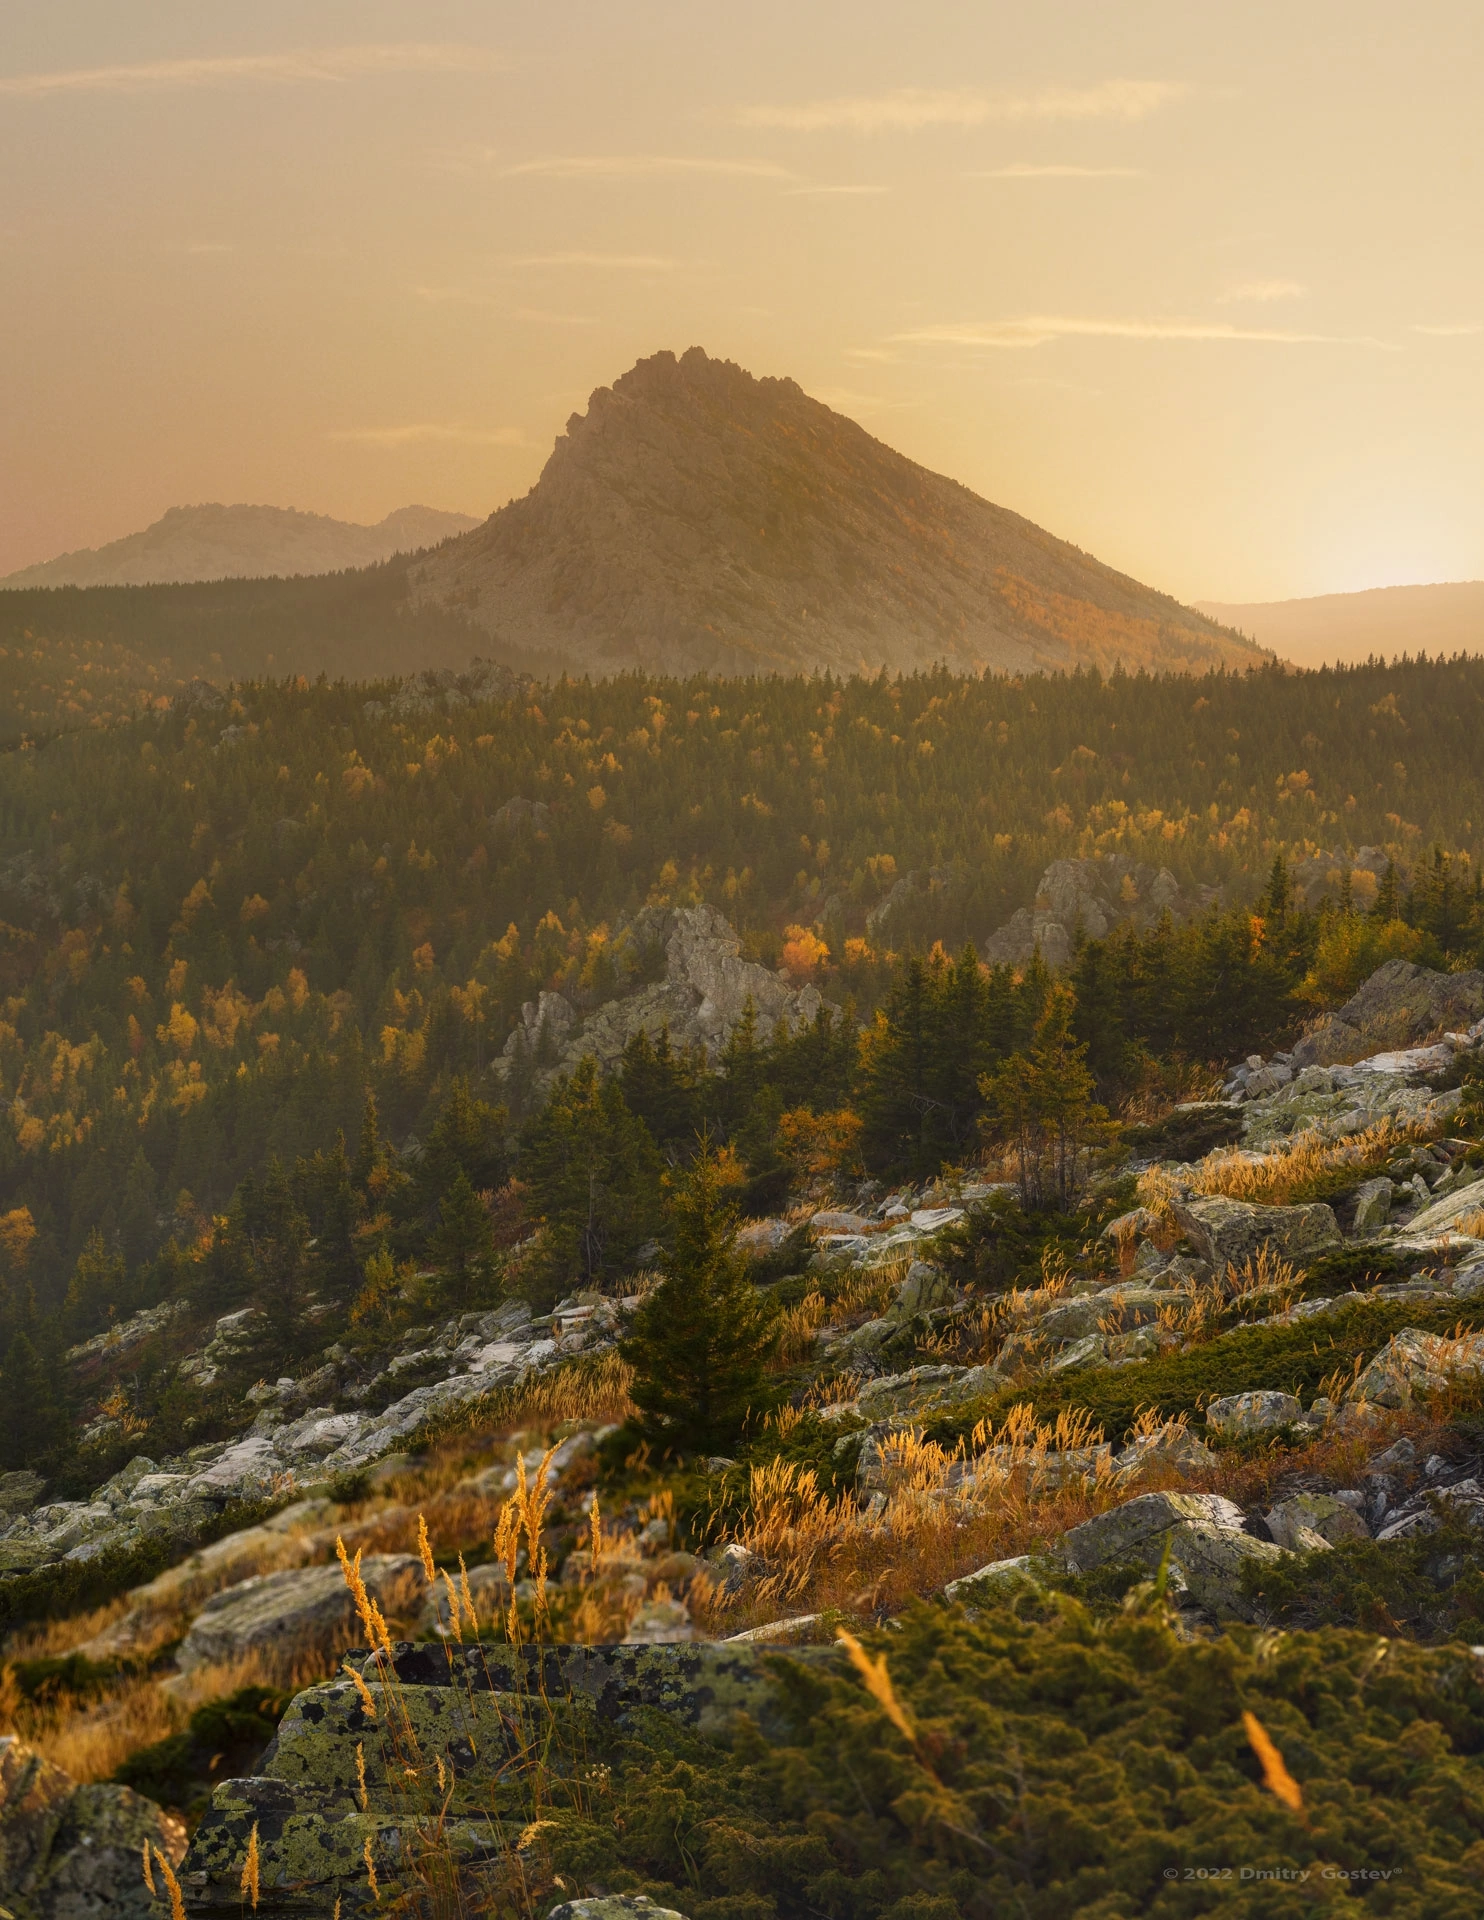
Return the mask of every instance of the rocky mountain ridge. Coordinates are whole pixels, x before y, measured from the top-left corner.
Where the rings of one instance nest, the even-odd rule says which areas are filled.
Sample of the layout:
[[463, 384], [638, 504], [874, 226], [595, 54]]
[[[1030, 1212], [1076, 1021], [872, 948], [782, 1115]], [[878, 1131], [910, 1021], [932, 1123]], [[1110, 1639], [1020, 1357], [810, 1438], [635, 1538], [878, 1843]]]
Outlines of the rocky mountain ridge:
[[473, 517], [415, 505], [393, 511], [373, 526], [344, 522], [325, 515], [264, 505], [210, 503], [169, 509], [146, 529], [97, 548], [73, 551], [0, 578], [0, 589], [75, 586], [125, 586], [312, 575], [362, 568], [436, 545], [479, 524]]
[[534, 489], [413, 569], [415, 594], [463, 610], [494, 637], [527, 653], [543, 649], [576, 671], [619, 672], [641, 666], [670, 673], [916, 670], [943, 660], [959, 671], [1040, 671], [1116, 663], [1167, 671], [1259, 664], [1262, 653], [1205, 617], [1118, 573], [1024, 519], [907, 460], [785, 379], [759, 378], [695, 348], [647, 357], [570, 419]]

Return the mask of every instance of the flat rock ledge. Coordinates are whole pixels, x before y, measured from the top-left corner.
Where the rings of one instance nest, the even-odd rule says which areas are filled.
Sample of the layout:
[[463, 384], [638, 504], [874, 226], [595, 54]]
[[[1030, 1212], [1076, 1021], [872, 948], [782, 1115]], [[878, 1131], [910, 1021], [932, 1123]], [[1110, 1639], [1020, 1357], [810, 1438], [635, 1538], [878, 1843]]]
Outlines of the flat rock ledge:
[[[658, 1710], [713, 1737], [724, 1737], [735, 1716], [746, 1712], [767, 1734], [780, 1728], [773, 1649], [716, 1642], [649, 1646], [450, 1647], [442, 1643], [398, 1643], [388, 1674], [364, 1651], [347, 1657], [364, 1681], [375, 1714], [351, 1678], [309, 1688], [293, 1699], [256, 1775], [219, 1784], [179, 1875], [187, 1909], [197, 1915], [241, 1912], [241, 1875], [252, 1830], [257, 1827], [260, 1865], [259, 1919], [374, 1911], [365, 1865], [368, 1841], [384, 1900], [404, 1879], [439, 1817], [438, 1759], [450, 1784], [442, 1838], [462, 1871], [476, 1877], [507, 1853], [520, 1833], [519, 1812], [496, 1778], [538, 1727], [554, 1723], [555, 1751], [581, 1755], [591, 1741], [639, 1710]], [[834, 1648], [790, 1648], [787, 1658], [815, 1664], [839, 1659]], [[366, 1780], [363, 1806], [358, 1775], [358, 1749]]]

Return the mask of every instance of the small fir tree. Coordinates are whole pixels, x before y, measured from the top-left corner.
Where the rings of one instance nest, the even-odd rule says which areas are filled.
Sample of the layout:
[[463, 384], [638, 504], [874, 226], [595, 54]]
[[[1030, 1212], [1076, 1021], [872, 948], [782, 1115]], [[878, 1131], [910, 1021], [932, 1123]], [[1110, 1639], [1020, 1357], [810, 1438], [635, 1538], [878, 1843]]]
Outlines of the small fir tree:
[[489, 1292], [493, 1267], [494, 1243], [488, 1210], [461, 1167], [440, 1202], [438, 1223], [429, 1240], [429, 1251], [438, 1271], [437, 1299], [439, 1306], [455, 1313], [479, 1304]]
[[1052, 988], [1027, 1053], [1012, 1055], [981, 1083], [989, 1105], [986, 1126], [992, 1137], [1012, 1151], [1025, 1209], [1069, 1208], [1080, 1191], [1089, 1151], [1108, 1136], [1107, 1113], [1094, 1099], [1094, 1079], [1086, 1064], [1087, 1045], [1076, 1041], [1071, 1024], [1075, 1002], [1067, 987]]
[[727, 1198], [726, 1169], [705, 1139], [690, 1167], [675, 1180], [667, 1211], [666, 1277], [645, 1302], [621, 1351], [636, 1373], [630, 1395], [639, 1411], [635, 1425], [655, 1448], [679, 1454], [718, 1454], [736, 1446], [750, 1414], [768, 1402], [766, 1364], [776, 1338], [766, 1309], [734, 1248], [737, 1213]]

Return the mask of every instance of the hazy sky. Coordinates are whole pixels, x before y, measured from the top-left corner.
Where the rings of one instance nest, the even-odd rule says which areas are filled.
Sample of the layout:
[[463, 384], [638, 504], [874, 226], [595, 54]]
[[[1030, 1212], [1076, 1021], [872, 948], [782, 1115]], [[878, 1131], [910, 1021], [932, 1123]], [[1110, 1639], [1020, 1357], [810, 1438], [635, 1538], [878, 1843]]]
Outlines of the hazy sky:
[[369, 521], [410, 500], [483, 513], [531, 485], [567, 415], [644, 353], [694, 345], [799, 383], [912, 456], [1181, 598], [1253, 599], [1484, 574], [1484, 22], [1478, 0], [1205, 0], [980, 0], [980, 5], [626, 0], [624, 4], [267, 0], [6, 0], [0, 27], [0, 572], [137, 529], [176, 502], [265, 500]]

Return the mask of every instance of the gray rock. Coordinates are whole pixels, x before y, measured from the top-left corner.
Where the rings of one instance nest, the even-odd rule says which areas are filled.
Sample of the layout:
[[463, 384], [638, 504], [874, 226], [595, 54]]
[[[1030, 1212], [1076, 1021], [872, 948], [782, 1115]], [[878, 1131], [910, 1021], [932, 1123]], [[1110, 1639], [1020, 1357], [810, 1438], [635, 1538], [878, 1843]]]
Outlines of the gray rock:
[[1168, 1543], [1172, 1568], [1178, 1568], [1192, 1600], [1217, 1616], [1249, 1617], [1252, 1610], [1242, 1591], [1242, 1575], [1248, 1566], [1281, 1561], [1285, 1550], [1270, 1542], [1257, 1540], [1242, 1531], [1242, 1511], [1224, 1496], [1165, 1492], [1142, 1495], [1071, 1530], [1060, 1543], [1072, 1567], [1083, 1572], [1108, 1564], [1131, 1563], [1155, 1570]]
[[656, 1599], [648, 1602], [638, 1610], [631, 1620], [622, 1642], [626, 1645], [655, 1646], [688, 1643], [697, 1637], [688, 1609], [682, 1601]]
[[1229, 1264], [1240, 1265], [1266, 1247], [1289, 1259], [1301, 1260], [1340, 1244], [1341, 1236], [1331, 1207], [1318, 1203], [1289, 1207], [1256, 1205], [1222, 1196], [1211, 1196], [1175, 1204], [1176, 1218], [1202, 1257], [1219, 1273]]
[[1478, 1179], [1465, 1186], [1457, 1187], [1443, 1199], [1429, 1202], [1422, 1211], [1411, 1218], [1406, 1225], [1407, 1239], [1436, 1235], [1456, 1229], [1459, 1221], [1473, 1214], [1484, 1212], [1484, 1179]]
[[1107, 1349], [1103, 1335], [1096, 1333], [1090, 1333], [1080, 1339], [1073, 1341], [1062, 1349], [1050, 1363], [1047, 1369], [1049, 1373], [1058, 1373], [1101, 1363], [1107, 1358]]
[[1189, 1523], [1241, 1533], [1242, 1510], [1223, 1495], [1157, 1492], [1141, 1495], [1068, 1531], [1060, 1543], [1070, 1563], [1082, 1573], [1111, 1563], [1128, 1562], [1157, 1565], [1167, 1535], [1176, 1526]]
[[983, 1599], [1014, 1591], [1017, 1587], [1034, 1582], [1030, 1554], [1023, 1554], [991, 1563], [946, 1585], [942, 1592], [946, 1600], [971, 1602], [977, 1598]]
[[1465, 1334], [1457, 1340], [1416, 1328], [1406, 1328], [1394, 1335], [1352, 1384], [1345, 1398], [1352, 1404], [1366, 1403], [1400, 1409], [1410, 1405], [1415, 1396], [1438, 1392], [1454, 1379], [1475, 1378], [1484, 1373], [1484, 1334]]
[[1364, 1182], [1357, 1190], [1352, 1225], [1353, 1232], [1358, 1236], [1375, 1233], [1386, 1224], [1389, 1217], [1392, 1197], [1392, 1186], [1389, 1178], [1382, 1177]]
[[1060, 968], [1068, 962], [1078, 930], [1095, 939], [1101, 938], [1116, 924], [1150, 927], [1167, 911], [1177, 920], [1216, 897], [1217, 889], [1199, 889], [1194, 899], [1186, 898], [1171, 871], [1135, 862], [1122, 855], [1105, 855], [1087, 859], [1064, 859], [1053, 862], [1042, 876], [1033, 908], [1019, 910], [984, 942], [983, 955], [990, 961], [1022, 966], [1038, 949], [1049, 966]]
[[1405, 1047], [1446, 1028], [1464, 1028], [1484, 1014], [1484, 972], [1441, 973], [1398, 958], [1384, 963], [1336, 1013], [1323, 1016], [1295, 1046], [1292, 1058], [1301, 1065], [1339, 1063], [1356, 1060], [1381, 1047]]
[[657, 1907], [646, 1895], [605, 1895], [566, 1902], [550, 1911], [547, 1920], [686, 1920], [675, 1909]]
[[1369, 1538], [1369, 1532], [1354, 1506], [1330, 1494], [1303, 1493], [1277, 1503], [1265, 1517], [1265, 1522], [1274, 1541], [1281, 1547], [1299, 1549], [1301, 1534], [1307, 1533], [1317, 1537], [1324, 1545], [1335, 1545], [1345, 1540]]
[[44, 1491], [46, 1483], [41, 1476], [30, 1470], [20, 1470], [0, 1474], [0, 1516], [12, 1516], [32, 1509]]
[[1170, 1423], [1129, 1443], [1114, 1459], [1114, 1469], [1123, 1478], [1133, 1478], [1147, 1470], [1168, 1468], [1182, 1474], [1194, 1474], [1215, 1466], [1218, 1456], [1182, 1424]]
[[1213, 1432], [1229, 1438], [1238, 1438], [1297, 1424], [1304, 1420], [1304, 1409], [1297, 1397], [1275, 1390], [1256, 1390], [1225, 1397], [1210, 1403], [1206, 1410], [1206, 1423]]
[[913, 1261], [891, 1310], [894, 1316], [903, 1320], [952, 1305], [957, 1297], [952, 1284], [940, 1269], [924, 1261]]
[[[253, 1649], [290, 1652], [328, 1643], [348, 1629], [354, 1617], [353, 1605], [339, 1565], [284, 1570], [252, 1577], [211, 1597], [192, 1623], [177, 1653], [178, 1664], [185, 1672], [203, 1664], [220, 1663]], [[395, 1617], [415, 1603], [425, 1586], [422, 1568], [414, 1556], [374, 1554], [363, 1559], [361, 1571], [368, 1591], [388, 1617]]]
[[178, 1865], [185, 1850], [185, 1827], [129, 1788], [105, 1784], [82, 1785], [11, 1735], [0, 1739], [0, 1900], [22, 1920], [155, 1920], [158, 1910], [143, 1881], [139, 1863], [147, 1840]]

